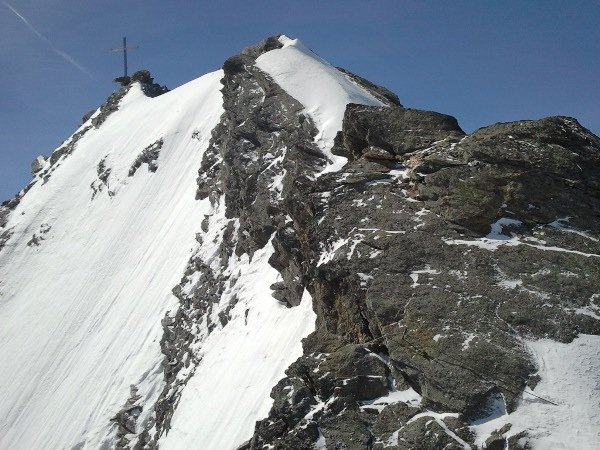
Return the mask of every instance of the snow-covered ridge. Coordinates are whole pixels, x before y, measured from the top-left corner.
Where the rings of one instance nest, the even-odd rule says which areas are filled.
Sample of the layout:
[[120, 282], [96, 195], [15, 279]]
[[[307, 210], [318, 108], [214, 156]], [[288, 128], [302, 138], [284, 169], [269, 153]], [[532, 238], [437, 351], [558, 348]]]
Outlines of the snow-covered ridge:
[[375, 106], [384, 106], [384, 104], [365, 89], [354, 82], [349, 77], [315, 54], [297, 39], [292, 39], [282, 35], [279, 39], [284, 46], [280, 49], [271, 50], [256, 59], [256, 66], [268, 74], [289, 94], [304, 105], [306, 114], [312, 118], [320, 132], [316, 137], [316, 142], [331, 162], [326, 171], [338, 171], [346, 162], [346, 158], [332, 154], [331, 150], [335, 136], [341, 128], [346, 104], [353, 103]]
[[[195, 235], [208, 205], [195, 200], [195, 180], [203, 153], [222, 112], [221, 70], [202, 77], [158, 98], [147, 98], [135, 84], [120, 103], [120, 107], [97, 129], [92, 129], [81, 138], [73, 152], [63, 159], [46, 183], [40, 181], [33, 185], [10, 216], [7, 226], [13, 233], [0, 254], [0, 442], [0, 448], [27, 449], [112, 447], [114, 425], [110, 422], [130, 395], [130, 385], [136, 384], [143, 408], [140, 422], [149, 415], [153, 399], [159, 394], [162, 376], [160, 342], [162, 331], [161, 320], [166, 311], [177, 306], [171, 289], [178, 283], [195, 242]], [[142, 167], [131, 177], [128, 171], [143, 149], [160, 139], [164, 141], [154, 173]]]
[[[454, 124], [440, 135], [434, 113], [412, 110], [409, 118], [391, 93], [331, 66], [294, 39], [271, 37], [227, 60], [223, 69], [155, 98], [147, 98], [137, 84], [114, 95], [48, 160], [38, 160], [35, 179], [0, 215], [0, 449], [173, 449], [298, 448], [407, 446], [510, 447], [527, 443], [533, 448], [598, 448], [599, 379], [597, 322], [600, 312], [594, 262], [600, 257], [595, 221], [581, 219], [587, 212], [582, 206], [535, 219], [532, 202], [525, 214], [519, 204], [502, 214], [475, 199], [444, 206], [418, 189], [438, 186], [440, 195], [456, 193], [444, 180], [467, 180], [455, 152], [470, 151]], [[407, 131], [435, 146], [424, 150], [407, 141], [406, 154], [363, 153], [362, 143], [372, 141], [374, 126], [384, 148], [397, 148], [396, 131]], [[520, 174], [480, 158], [481, 187]], [[353, 108], [341, 136], [353, 160], [348, 163], [330, 152], [349, 102], [373, 106]], [[465, 203], [472, 208], [478, 232], [455, 228], [448, 217], [463, 217]], [[531, 152], [541, 151], [545, 128], [532, 125]], [[417, 170], [427, 163], [442, 164], [446, 178]], [[479, 226], [488, 222], [491, 230], [484, 238]], [[404, 126], [420, 118], [423, 127]], [[364, 128], [360, 114], [372, 115]]]
[[[171, 291], [180, 281], [190, 257], [203, 251], [196, 234], [214, 235], [215, 229], [203, 234], [200, 224], [206, 216], [216, 217], [212, 226], [222, 228], [221, 211], [207, 200], [195, 200], [197, 170], [223, 112], [221, 86], [222, 71], [213, 72], [153, 99], [145, 96], [138, 84], [134, 84], [99, 129], [89, 125], [99, 110], [81, 127], [72, 151], [62, 154], [51, 168], [49, 159], [44, 162], [35, 182], [13, 210], [5, 227], [12, 233], [0, 255], [0, 393], [0, 448], [34, 449], [59, 448], [95, 449], [113, 446], [117, 426], [111, 421], [135, 391], [141, 412], [137, 420], [138, 432], [153, 415], [153, 406], [163, 387], [161, 341], [163, 330], [160, 320], [178, 305]], [[189, 448], [192, 442], [203, 442], [211, 448], [229, 448], [239, 445], [252, 434], [255, 421], [266, 415], [272, 402], [269, 392], [291, 362], [302, 354], [300, 340], [314, 329], [312, 302], [306, 291], [300, 306], [289, 310], [272, 298], [269, 286], [281, 277], [267, 262], [274, 249], [269, 244], [250, 260], [232, 257], [228, 270], [237, 281], [220, 298], [224, 309], [234, 294], [238, 300], [227, 325], [200, 336], [196, 350], [199, 363], [183, 394], [168, 434], [161, 437], [162, 448]], [[330, 158], [329, 170], [339, 169], [346, 161], [329, 153], [348, 103], [384, 105], [363, 88], [295, 40], [281, 37], [284, 48], [263, 54], [256, 64], [302, 104], [319, 129], [317, 143]], [[218, 424], [236, 432], [219, 433], [215, 428]], [[203, 427], [190, 418], [202, 419]]]

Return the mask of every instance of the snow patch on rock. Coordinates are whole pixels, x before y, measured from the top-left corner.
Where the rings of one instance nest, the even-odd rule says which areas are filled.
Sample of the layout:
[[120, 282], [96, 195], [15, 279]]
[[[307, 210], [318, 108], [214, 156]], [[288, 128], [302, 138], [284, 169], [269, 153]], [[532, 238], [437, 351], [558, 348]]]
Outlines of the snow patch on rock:
[[471, 427], [477, 434], [476, 444], [482, 445], [494, 430], [498, 430], [508, 423], [513, 423], [507, 436], [515, 435], [526, 430], [532, 440], [534, 450], [553, 449], [570, 449], [591, 450], [600, 448], [600, 384], [600, 359], [597, 352], [600, 347], [600, 336], [590, 335], [580, 335], [572, 343], [566, 344], [546, 339], [525, 342], [537, 365], [540, 381], [531, 392], [543, 398], [534, 397], [525, 391], [522, 395], [520, 404], [513, 413], [493, 416], [488, 420], [475, 424]]

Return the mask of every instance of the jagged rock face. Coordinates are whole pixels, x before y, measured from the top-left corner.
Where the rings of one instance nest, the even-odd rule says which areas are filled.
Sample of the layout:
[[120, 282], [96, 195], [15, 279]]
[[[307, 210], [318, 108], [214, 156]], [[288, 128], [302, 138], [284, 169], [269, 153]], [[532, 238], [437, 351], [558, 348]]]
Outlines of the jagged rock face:
[[[175, 287], [174, 293], [181, 302], [175, 318], [166, 318], [163, 324], [165, 332], [161, 345], [165, 356], [165, 387], [157, 403], [157, 420], [152, 429], [145, 432], [138, 444], [138, 448], [155, 448], [159, 437], [168, 433], [176, 406], [190, 377], [189, 371], [183, 370], [199, 362], [194, 356], [193, 346], [204, 336], [196, 332], [199, 317], [209, 317], [205, 333], [210, 334], [218, 325], [227, 326], [231, 309], [236, 305], [235, 300], [217, 313], [219, 323], [213, 323], [210, 319], [219, 308], [219, 301], [229, 282], [229, 276], [223, 273], [222, 268], [227, 266], [229, 260], [244, 254], [252, 256], [257, 249], [265, 247], [275, 232], [285, 233], [286, 227], [292, 226], [284, 206], [291, 188], [291, 182], [306, 173], [313, 173], [324, 166], [324, 157], [312, 141], [316, 131], [311, 121], [302, 114], [302, 106], [253, 65], [255, 58], [272, 47], [268, 40], [229, 60], [224, 65], [225, 75], [222, 81], [225, 112], [219, 124], [213, 131], [211, 145], [204, 154], [202, 164], [199, 170], [197, 199], [209, 198], [215, 207], [222, 202], [227, 223], [218, 253], [221, 259], [221, 269], [215, 270], [199, 258], [192, 259], [180, 285]], [[278, 300], [291, 306], [299, 305], [303, 291], [301, 261], [275, 261], [272, 257], [270, 262], [282, 274], [281, 288], [275, 292]], [[200, 277], [191, 291], [185, 288], [195, 273]], [[211, 219], [208, 215], [203, 224], [203, 232], [209, 231]]]
[[[466, 137], [452, 116], [391, 106], [383, 108], [349, 104], [333, 152], [351, 159], [342, 171], [305, 182], [296, 179], [287, 211], [295, 223], [277, 232], [275, 261], [302, 260], [302, 277], [312, 295], [317, 316], [317, 331], [304, 342], [305, 355], [287, 370], [288, 376], [273, 389], [274, 406], [269, 417], [259, 423], [247, 448], [310, 448], [321, 438], [328, 448], [444, 448], [474, 444], [474, 436], [468, 425], [485, 414], [499, 394], [504, 398], [508, 412], [512, 411], [525, 388], [532, 389], [535, 364], [521, 343], [521, 337], [550, 338], [568, 343], [579, 333], [599, 335], [599, 321], [589, 315], [572, 313], [596, 304], [599, 272], [598, 179], [600, 140], [572, 119], [561, 117], [494, 125]], [[405, 387], [417, 392], [422, 398], [421, 405], [391, 404], [378, 411], [366, 405], [391, 390]], [[425, 411], [459, 413], [441, 421]], [[496, 436], [497, 446], [518, 437], [503, 438], [510, 426]], [[410, 411], [396, 417], [398, 408]], [[422, 419], [410, 421], [421, 412]]]
[[381, 100], [385, 103], [390, 103], [402, 107], [399, 99], [397, 95], [384, 87], [377, 85], [366, 79], [350, 72], [338, 66], [337, 69], [351, 78], [351, 79], [364, 88], [369, 90], [373, 95]]
[[[352, 159], [360, 158], [365, 152], [367, 158], [376, 159], [390, 159], [430, 147], [434, 142], [458, 138], [464, 135], [455, 118], [439, 113], [401, 108], [392, 108], [386, 107], [376, 108], [352, 104], [347, 106], [343, 131], [339, 137], [343, 142], [338, 142], [337, 152]], [[384, 150], [388, 156], [377, 157], [369, 152], [373, 147]]]
[[[435, 201], [435, 210], [446, 218], [465, 227], [483, 232], [487, 231], [490, 223], [504, 214], [503, 210], [512, 211], [529, 226], [548, 224], [558, 217], [574, 216], [574, 227], [594, 230], [597, 225], [597, 216], [592, 212], [597, 209], [598, 195], [598, 175], [594, 171], [600, 159], [597, 150], [600, 143], [597, 137], [585, 131], [573, 118], [553, 117], [535, 121], [524, 121], [498, 125], [481, 129], [466, 138], [451, 151], [442, 147], [435, 148], [419, 161], [415, 159], [416, 171], [429, 173], [427, 180], [416, 187], [418, 197]], [[452, 170], [439, 170], [452, 165]]]
[[[244, 262], [247, 272], [258, 271], [261, 258], [278, 277], [263, 276], [257, 283], [268, 283], [272, 297], [266, 299], [291, 316], [311, 300], [316, 319], [315, 329], [303, 341], [303, 352], [271, 390], [272, 406], [266, 417], [260, 417], [242, 449], [380, 449], [529, 448], [538, 444], [539, 415], [521, 415], [532, 398], [540, 405], [555, 405], [559, 419], [572, 404], [559, 405], [535, 388], [545, 383], [545, 374], [530, 342], [575, 344], [580, 335], [600, 335], [600, 220], [600, 139], [571, 118], [559, 117], [494, 125], [466, 135], [452, 116], [402, 107], [396, 95], [340, 68], [344, 78], [362, 89], [372, 105], [348, 103], [332, 149], [324, 149], [318, 115], [279, 85], [275, 75], [259, 68], [260, 56], [286, 48], [286, 38], [271, 37], [225, 61], [222, 74], [223, 113], [202, 156], [194, 191], [207, 212], [197, 224], [196, 247], [173, 294], [179, 304], [161, 320], [162, 381], [153, 400], [133, 384], [111, 415], [111, 446], [120, 449], [155, 449], [200, 444], [185, 433], [203, 426], [196, 417], [206, 418], [204, 398], [196, 399], [212, 351], [231, 354], [217, 336], [238, 333], [254, 319], [242, 273], [234, 269]], [[127, 93], [126, 88], [106, 101], [97, 114], [35, 171], [34, 182], [45, 181], [75, 149], [83, 134], [102, 125]], [[170, 151], [168, 139], [159, 138], [139, 148], [125, 167], [125, 184], [161, 174], [161, 158]], [[92, 201], [119, 199], [111, 184], [119, 167], [104, 155], [93, 167]], [[0, 208], [0, 252], [11, 231], [4, 226], [27, 190]], [[26, 245], [41, 247], [52, 229], [44, 224]], [[348, 161], [339, 171], [332, 171], [326, 150]], [[240, 421], [214, 431], [223, 435], [239, 433]], [[237, 403], [218, 420], [226, 422], [246, 404]], [[208, 139], [195, 130], [186, 145]], [[216, 380], [213, 390], [238, 388]], [[139, 73], [139, 82], [153, 83], [149, 73]], [[266, 364], [270, 348], [254, 365]], [[266, 314], [257, 328], [270, 328]], [[188, 406], [195, 399], [202, 411]], [[223, 345], [210, 347], [212, 338]], [[247, 305], [244, 318], [239, 307]]]
[[[322, 176], [299, 193], [314, 214], [308, 221], [297, 216], [299, 240], [309, 242], [307, 278], [317, 314], [317, 331], [304, 342], [305, 357], [295, 363], [273, 392], [275, 403], [269, 417], [259, 423], [249, 448], [310, 448], [320, 436], [329, 448], [458, 448], [475, 443], [468, 426], [472, 420], [484, 416], [496, 397], [501, 394], [510, 412], [525, 388], [532, 389], [535, 365], [521, 343], [521, 337], [546, 338], [569, 342], [580, 333], [600, 335], [600, 321], [586, 314], [572, 314], [597, 300], [600, 250], [598, 235], [600, 140], [572, 119], [560, 117], [495, 125], [465, 136], [452, 117], [422, 111], [349, 105], [334, 151], [351, 159], [341, 172]], [[412, 388], [423, 398], [420, 405], [393, 403], [379, 411], [367, 405], [393, 388]], [[424, 411], [459, 413], [456, 417], [432, 420], [433, 414]], [[507, 439], [496, 435], [497, 444], [504, 448]], [[292, 252], [290, 246], [280, 245], [281, 252]]]

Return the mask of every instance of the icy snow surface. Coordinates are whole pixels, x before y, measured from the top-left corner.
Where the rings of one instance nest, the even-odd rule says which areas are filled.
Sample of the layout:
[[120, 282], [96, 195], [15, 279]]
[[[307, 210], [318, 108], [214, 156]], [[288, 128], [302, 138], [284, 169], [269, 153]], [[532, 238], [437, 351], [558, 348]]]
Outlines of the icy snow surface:
[[532, 392], [558, 405], [552, 404], [530, 395], [525, 392], [517, 409], [511, 414], [495, 414], [487, 420], [481, 420], [472, 427], [478, 436], [476, 444], [483, 444], [492, 431], [499, 429], [508, 422], [513, 424], [508, 436], [527, 430], [532, 438], [534, 450], [561, 449], [596, 450], [600, 448], [600, 359], [597, 352], [600, 347], [600, 336], [590, 335], [581, 335], [572, 342], [565, 344], [546, 339], [525, 342], [538, 366], [538, 374], [542, 379]]
[[[115, 111], [99, 129], [91, 129], [79, 142], [73, 153], [64, 159], [45, 185], [41, 180], [30, 189], [11, 216], [8, 226], [15, 232], [0, 255], [0, 449], [88, 449], [113, 448], [115, 426], [110, 421], [129, 397], [131, 384], [136, 384], [146, 405], [156, 398], [162, 386], [160, 339], [162, 334], [161, 319], [177, 302], [171, 291], [183, 274], [208, 202], [195, 201], [197, 171], [211, 134], [222, 113], [221, 70], [207, 75], [154, 99], [145, 97], [136, 83]], [[128, 170], [142, 149], [161, 138], [165, 139], [154, 174], [142, 167], [130, 178]], [[91, 183], [98, 179], [98, 163], [103, 159], [111, 171], [107, 188], [92, 199]], [[44, 233], [37, 247], [25, 245], [34, 233]], [[151, 408], [145, 407], [140, 420], [146, 418]]]
[[319, 131], [315, 141], [331, 162], [325, 171], [336, 171], [342, 168], [348, 159], [331, 153], [334, 138], [341, 128], [345, 109], [348, 103], [353, 103], [374, 106], [383, 106], [384, 104], [372, 95], [330, 64], [319, 57], [306, 47], [297, 39], [292, 40], [284, 35], [278, 39], [284, 44], [283, 48], [272, 50], [260, 56], [256, 61], [257, 67], [271, 76], [286, 92], [297, 100], [305, 107], [305, 111], [313, 120]]

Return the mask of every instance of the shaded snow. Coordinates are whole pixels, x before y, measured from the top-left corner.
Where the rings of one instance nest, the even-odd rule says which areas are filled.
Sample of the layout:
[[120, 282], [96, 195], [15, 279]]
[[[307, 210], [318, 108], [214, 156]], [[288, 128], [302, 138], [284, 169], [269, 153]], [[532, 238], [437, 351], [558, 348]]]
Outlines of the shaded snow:
[[518, 220], [510, 218], [501, 218], [492, 224], [490, 232], [486, 237], [487, 239], [498, 240], [509, 240], [510, 238], [504, 231], [504, 226], [521, 226], [522, 222]]

